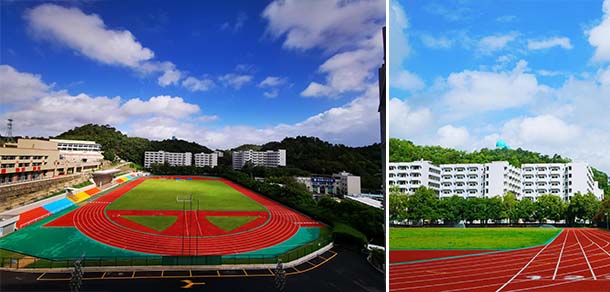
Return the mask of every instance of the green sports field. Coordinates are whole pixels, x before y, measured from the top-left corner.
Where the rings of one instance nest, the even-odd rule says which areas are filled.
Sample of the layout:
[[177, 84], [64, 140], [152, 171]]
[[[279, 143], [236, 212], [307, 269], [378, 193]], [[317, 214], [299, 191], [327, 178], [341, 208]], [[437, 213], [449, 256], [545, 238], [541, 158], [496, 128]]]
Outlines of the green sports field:
[[228, 211], [232, 210], [247, 211], [266, 211], [264, 207], [253, 200], [220, 181], [212, 180], [167, 180], [163, 179], [157, 180], [151, 179], [143, 182], [117, 199], [108, 206], [108, 210], [183, 210], [183, 202], [178, 200], [189, 198], [192, 193], [193, 197], [193, 210], [197, 209], [197, 201], [199, 201], [199, 210], [213, 210]]
[[390, 228], [390, 249], [489, 249], [489, 250], [522, 248], [544, 244], [551, 239], [558, 235], [561, 229], [529, 228]]

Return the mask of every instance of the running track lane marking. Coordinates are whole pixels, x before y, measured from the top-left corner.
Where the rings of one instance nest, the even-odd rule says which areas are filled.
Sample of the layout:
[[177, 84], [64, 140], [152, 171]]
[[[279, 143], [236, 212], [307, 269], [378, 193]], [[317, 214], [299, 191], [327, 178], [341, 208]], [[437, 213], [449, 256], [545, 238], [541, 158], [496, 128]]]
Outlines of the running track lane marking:
[[593, 271], [587, 256], [580, 242], [576, 233], [576, 231], [574, 234], [577, 240], [578, 244], [579, 245], [582, 252], [584, 256], [590, 271], [594, 280], [597, 280], [597, 278], [594, 272]]
[[[610, 256], [610, 253], [609, 253], [602, 247], [594, 241], [589, 238], [589, 237], [584, 234], [582, 235], [586, 237], [586, 238], [592, 242], [605, 253], [609, 256]], [[608, 246], [609, 243], [610, 245], [610, 242], [609, 242], [603, 247]], [[602, 238], [601, 239], [603, 241], [607, 241]], [[601, 238], [593, 235], [592, 235], [593, 236], [599, 238], [597, 239]]]
[[498, 292], [500, 291], [509, 284], [535, 260], [537, 256], [545, 250], [552, 242], [549, 242], [535, 255], [531, 258], [529, 262], [510, 279], [505, 283], [498, 289], [495, 291]]
[[556, 267], [553, 275], [552, 280], [555, 280], [556, 278], [556, 276], [560, 263], [563, 251], [564, 251], [565, 244], [567, 240], [569, 234], [569, 230], [567, 231], [566, 232], [566, 236], [563, 243], [558, 259]]

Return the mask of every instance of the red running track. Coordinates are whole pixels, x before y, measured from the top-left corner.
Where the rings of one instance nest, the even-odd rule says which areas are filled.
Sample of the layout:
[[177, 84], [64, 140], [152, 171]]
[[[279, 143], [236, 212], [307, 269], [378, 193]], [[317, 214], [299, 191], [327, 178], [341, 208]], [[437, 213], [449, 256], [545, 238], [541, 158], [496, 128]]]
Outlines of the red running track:
[[547, 245], [524, 249], [466, 256], [457, 258], [390, 265], [390, 291], [568, 291], [572, 292], [589, 291], [610, 291], [610, 232], [594, 229], [564, 229], [560, 235]]
[[[104, 210], [112, 202], [148, 178], [140, 178], [122, 186], [112, 192], [89, 203], [75, 210], [72, 215], [75, 227], [85, 235], [95, 240], [108, 245], [129, 250], [152, 254], [167, 255], [229, 255], [257, 250], [276, 245], [292, 237], [301, 226], [308, 227], [322, 226], [319, 222], [288, 209], [275, 202], [227, 180], [218, 179], [267, 208], [270, 217], [267, 223], [251, 230], [214, 237], [206, 237], [201, 228], [193, 226], [187, 226], [185, 240], [180, 236], [153, 234], [132, 229], [121, 225], [111, 220]], [[202, 180], [211, 178], [192, 178]], [[160, 179], [156, 177], [152, 179]]]

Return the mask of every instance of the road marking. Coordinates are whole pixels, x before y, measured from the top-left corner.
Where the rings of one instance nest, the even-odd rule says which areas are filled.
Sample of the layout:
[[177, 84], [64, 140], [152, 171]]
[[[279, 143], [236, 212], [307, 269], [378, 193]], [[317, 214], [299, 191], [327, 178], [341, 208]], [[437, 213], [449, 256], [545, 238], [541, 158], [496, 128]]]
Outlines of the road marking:
[[529, 278], [531, 280], [540, 280], [542, 277], [538, 275], [534, 275], [530, 276], [527, 276], [527, 278]]
[[560, 263], [563, 251], [569, 234], [569, 230], [567, 231], [566, 232], [566, 236], [563, 243], [560, 254], [559, 255], [556, 267], [553, 275], [552, 280], [555, 280], [556, 278], [556, 277]]
[[511, 278], [499, 288], [495, 291], [497, 292], [501, 291], [505, 287], [511, 282], [522, 272], [535, 260], [537, 256], [545, 250], [552, 242], [551, 242], [546, 245], [537, 253], [532, 258], [528, 263]]
[[190, 289], [192, 286], [197, 285], [204, 285], [207, 283], [203, 282], [194, 282], [190, 280], [186, 279], [180, 280], [186, 284], [183, 286], [181, 286], [181, 288], [186, 289]]
[[579, 245], [584, 256], [590, 271], [594, 280], [597, 280], [597, 278], [594, 272], [593, 271], [587, 256], [579, 240], [577, 235], [575, 233], [575, 236]]
[[249, 276], [246, 270], [244, 269], [242, 269], [244, 273], [246, 276], [247, 278]]

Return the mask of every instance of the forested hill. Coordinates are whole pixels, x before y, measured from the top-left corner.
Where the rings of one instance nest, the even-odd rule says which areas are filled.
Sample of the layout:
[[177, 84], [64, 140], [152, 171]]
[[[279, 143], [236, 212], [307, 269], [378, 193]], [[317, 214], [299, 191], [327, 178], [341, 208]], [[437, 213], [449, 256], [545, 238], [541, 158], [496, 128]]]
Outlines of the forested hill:
[[[557, 154], [551, 156], [545, 155], [535, 152], [520, 149], [490, 149], [484, 148], [478, 151], [469, 152], [435, 146], [422, 146], [416, 145], [410, 141], [391, 138], [389, 145], [389, 158], [390, 162], [408, 162], [422, 159], [430, 161], [434, 164], [469, 163], [486, 163], [494, 161], [507, 161], [514, 166], [519, 167], [523, 164], [530, 163], [564, 163], [572, 161]], [[610, 187], [608, 184], [608, 178], [606, 173], [593, 168], [594, 178], [607, 196], [610, 195]]]
[[361, 181], [362, 187], [368, 190], [376, 190], [380, 189], [381, 183], [381, 153], [380, 144], [376, 143], [368, 146], [358, 147], [351, 147], [339, 144], [332, 144], [313, 137], [298, 136], [293, 138], [286, 138], [279, 142], [272, 142], [262, 145], [261, 150], [269, 150], [286, 149], [287, 154], [287, 167], [296, 168], [307, 171], [313, 174], [323, 174], [328, 175], [342, 171], [347, 171], [353, 174], [361, 176]]
[[105, 159], [113, 160], [116, 155], [123, 159], [142, 165], [145, 151], [155, 151], [162, 150], [170, 152], [175, 152], [210, 153], [213, 151], [208, 148], [199, 144], [182, 140], [172, 140], [152, 141], [144, 138], [134, 137], [129, 137], [116, 129], [108, 125], [102, 125], [88, 124], [83, 126], [74, 128], [55, 137], [55, 138], [62, 139], [91, 140], [101, 144]]

